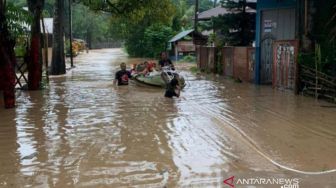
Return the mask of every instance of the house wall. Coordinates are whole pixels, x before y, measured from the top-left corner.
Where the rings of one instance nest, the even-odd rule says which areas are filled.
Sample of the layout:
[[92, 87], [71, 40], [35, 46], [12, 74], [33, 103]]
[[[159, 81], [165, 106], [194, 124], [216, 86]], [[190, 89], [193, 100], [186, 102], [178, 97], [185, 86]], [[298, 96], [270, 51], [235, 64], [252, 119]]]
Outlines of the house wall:
[[[257, 3], [256, 26], [256, 53], [255, 60], [256, 58], [255, 69], [255, 83], [259, 85], [262, 81], [261, 77], [262, 73], [261, 55], [262, 47], [262, 34], [264, 27], [267, 24], [263, 23], [262, 24], [262, 20], [263, 12], [267, 11], [271, 14], [272, 14], [272, 10], [277, 11], [278, 15], [278, 19], [280, 19], [285, 12], [288, 12], [283, 10], [296, 9], [297, 5], [298, 7], [299, 0], [281, 0], [283, 1], [275, 0], [258, 0]], [[295, 39], [297, 35], [297, 22], [293, 22], [290, 27], [293, 27], [293, 23], [294, 25], [294, 30], [295, 30], [293, 38], [292, 37], [292, 36], [285, 38], [278, 38], [280, 39], [275, 38], [274, 40]], [[289, 20], [285, 20], [284, 24], [280, 25], [276, 24], [275, 27], [287, 27], [289, 26], [285, 23]], [[294, 16], [290, 14], [294, 14], [290, 11], [289, 10], [289, 14], [292, 18], [290, 18], [296, 20], [296, 15]], [[265, 78], [262, 79], [265, 79], [269, 81], [269, 76]], [[282, 28], [276, 28], [279, 30], [285, 30]], [[270, 45], [272, 48], [272, 41], [270, 41]], [[268, 50], [264, 46], [263, 50]], [[293, 13], [297, 15], [297, 12]], [[268, 59], [272, 59], [272, 56], [271, 58]], [[270, 64], [272, 65], [271, 61]], [[269, 69], [272, 70], [272, 68]]]
[[195, 52], [195, 44], [194, 46], [193, 41], [178, 41], [177, 46], [178, 53], [179, 52]]

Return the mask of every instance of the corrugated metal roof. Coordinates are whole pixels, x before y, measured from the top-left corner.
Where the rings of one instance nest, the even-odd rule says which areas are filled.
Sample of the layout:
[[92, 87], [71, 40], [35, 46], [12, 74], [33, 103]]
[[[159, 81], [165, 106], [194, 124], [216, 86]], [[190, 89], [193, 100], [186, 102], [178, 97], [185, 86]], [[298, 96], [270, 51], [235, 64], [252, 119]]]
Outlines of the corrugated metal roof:
[[203, 12], [199, 13], [198, 18], [199, 20], [206, 19], [210, 19], [211, 17], [215, 17], [229, 13], [229, 11], [227, 9], [220, 6], [218, 6], [216, 7]]
[[[228, 14], [234, 13], [238, 12], [232, 9], [227, 9], [220, 6], [218, 6], [216, 7], [203, 12], [199, 13], [198, 18], [200, 20], [207, 20], [212, 18], [213, 17], [219, 17], [217, 16]], [[247, 6], [246, 8], [246, 12], [249, 13], [253, 13], [257, 12], [253, 9]]]
[[176, 35], [170, 40], [168, 41], [170, 42], [174, 42], [179, 40], [183, 38], [195, 30], [192, 29], [190, 30], [183, 31]]

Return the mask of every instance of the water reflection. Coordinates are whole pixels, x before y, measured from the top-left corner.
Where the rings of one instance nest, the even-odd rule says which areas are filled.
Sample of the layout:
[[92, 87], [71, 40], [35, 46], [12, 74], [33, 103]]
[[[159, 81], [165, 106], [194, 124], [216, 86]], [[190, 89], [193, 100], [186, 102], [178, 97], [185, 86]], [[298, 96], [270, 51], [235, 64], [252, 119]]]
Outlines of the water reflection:
[[1, 116], [0, 117], [0, 129], [1, 127], [0, 136], [0, 154], [1, 152], [0, 159], [0, 166], [1, 164], [0, 173], [0, 187], [4, 187], [15, 186], [19, 182], [23, 182], [20, 176], [17, 176], [17, 173], [19, 173], [21, 167], [20, 162], [20, 154], [16, 151], [19, 147], [17, 140], [18, 139], [17, 132], [17, 128], [15, 125], [15, 109], [5, 110], [1, 109], [0, 112]]

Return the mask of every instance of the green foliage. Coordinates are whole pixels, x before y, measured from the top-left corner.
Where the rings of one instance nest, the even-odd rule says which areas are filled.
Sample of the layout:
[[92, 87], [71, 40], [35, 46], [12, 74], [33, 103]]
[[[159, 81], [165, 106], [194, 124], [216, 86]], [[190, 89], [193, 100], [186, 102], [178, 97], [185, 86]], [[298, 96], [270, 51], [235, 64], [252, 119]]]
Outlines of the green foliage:
[[192, 73], [200, 73], [201, 71], [195, 66], [196, 67], [191, 67], [190, 70]]
[[7, 12], [6, 11], [7, 22], [8, 28], [11, 36], [10, 37], [16, 40], [16, 38], [25, 34], [28, 32], [29, 25], [31, 24], [32, 20], [32, 15], [27, 11], [23, 9], [19, 6], [17, 6], [13, 3], [12, 2], [8, 2], [6, 6]]
[[181, 29], [182, 28], [186, 26], [186, 24], [182, 18], [185, 14], [188, 9], [187, 2], [184, 0], [174, 0], [173, 3], [175, 7], [176, 11], [174, 16], [173, 19], [172, 23], [172, 27], [174, 31], [180, 31]]
[[202, 12], [210, 9], [214, 7], [214, 2], [210, 0], [199, 0], [199, 12]]
[[81, 4], [75, 4], [73, 7], [73, 36], [76, 38], [87, 40], [90, 38], [90, 42], [96, 42], [105, 41], [109, 38], [111, 37], [111, 33], [110, 33], [108, 21], [111, 15], [106, 13], [100, 12], [95, 12], [91, 10], [87, 7]]
[[[321, 47], [321, 66], [320, 70], [325, 73], [329, 75], [336, 76], [336, 41], [331, 39], [336, 35], [336, 17], [335, 13], [336, 3], [333, 1], [320, 1], [316, 6], [316, 10], [314, 18], [313, 30], [310, 37], [318, 43]], [[311, 55], [307, 55], [303, 57], [305, 58], [304, 64], [314, 68], [313, 60], [315, 56]]]
[[255, 13], [250, 13], [244, 12], [244, 7], [248, 6], [245, 0], [236, 1], [230, 0], [221, 0], [222, 6], [232, 11], [233, 13], [220, 16], [218, 18], [214, 18], [214, 27], [216, 30], [220, 30], [221, 36], [222, 34], [222, 39], [226, 45], [231, 45], [235, 46], [239, 45], [243, 46], [250, 45], [254, 39], [255, 35]]
[[167, 42], [172, 36], [173, 32], [171, 26], [176, 9], [173, 5], [170, 0], [164, 0], [160, 1], [156, 0], [151, 0], [151, 4], [147, 7], [143, 7], [139, 10], [135, 11], [129, 15], [125, 16], [115, 16], [111, 17], [110, 22], [111, 23], [110, 30], [113, 34], [111, 37], [119, 39], [125, 39], [125, 45], [127, 52], [132, 56], [145, 57], [153, 57], [157, 55], [157, 53], [165, 49]]
[[154, 24], [146, 29], [144, 34], [144, 38], [146, 46], [146, 50], [148, 50], [148, 52], [146, 55], [146, 56], [151, 57], [156, 57], [161, 52], [166, 50], [168, 40], [172, 37], [173, 37], [173, 32], [171, 28], [162, 24]]
[[186, 57], [185, 55], [181, 61], [184, 62], [188, 62], [195, 63], [196, 61], [196, 57], [191, 55], [187, 55]]
[[27, 0], [8, 0], [7, 3], [9, 3], [17, 7], [23, 7], [27, 6]]
[[126, 41], [125, 45], [128, 52], [131, 56], [146, 57], [157, 57], [159, 53], [166, 50], [167, 42], [173, 35], [173, 33], [172, 28], [162, 24], [155, 24], [147, 28], [138, 28]]
[[[193, 18], [194, 18], [195, 10], [195, 0], [173, 0], [173, 4], [175, 5], [176, 9], [177, 10], [173, 20], [173, 27], [174, 31], [178, 31], [185, 30], [192, 28], [194, 23]], [[199, 8], [198, 12], [202, 12], [212, 8], [217, 5], [214, 1], [210, 0], [199, 0]], [[202, 29], [206, 29], [205, 27], [209, 28], [213, 26], [208, 24], [210, 23], [206, 23], [203, 27], [204, 22], [200, 23], [199, 22], [201, 30]]]
[[14, 51], [15, 51], [16, 56], [21, 57], [25, 56], [26, 52], [27, 38], [20, 36], [22, 37], [18, 37], [16, 40], [16, 43]]
[[134, 27], [134, 32], [128, 36], [125, 42], [125, 46], [126, 50], [130, 56], [137, 57], [144, 57], [148, 53], [146, 49], [145, 48], [146, 44], [145, 46], [144, 36], [145, 28], [143, 28], [140, 26], [138, 27]]

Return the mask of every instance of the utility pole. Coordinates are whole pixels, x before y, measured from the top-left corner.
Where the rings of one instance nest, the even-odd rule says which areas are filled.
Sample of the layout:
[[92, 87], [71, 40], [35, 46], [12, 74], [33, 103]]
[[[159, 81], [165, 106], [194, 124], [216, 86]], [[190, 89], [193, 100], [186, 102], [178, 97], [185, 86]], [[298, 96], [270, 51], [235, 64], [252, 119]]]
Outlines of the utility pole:
[[74, 67], [73, 62], [73, 58], [72, 43], [73, 38], [72, 35], [72, 0], [69, 0], [69, 32], [70, 48], [70, 54], [71, 68]]
[[194, 32], [197, 32], [198, 16], [199, 4], [199, 0], [195, 0], [195, 10], [194, 25]]

